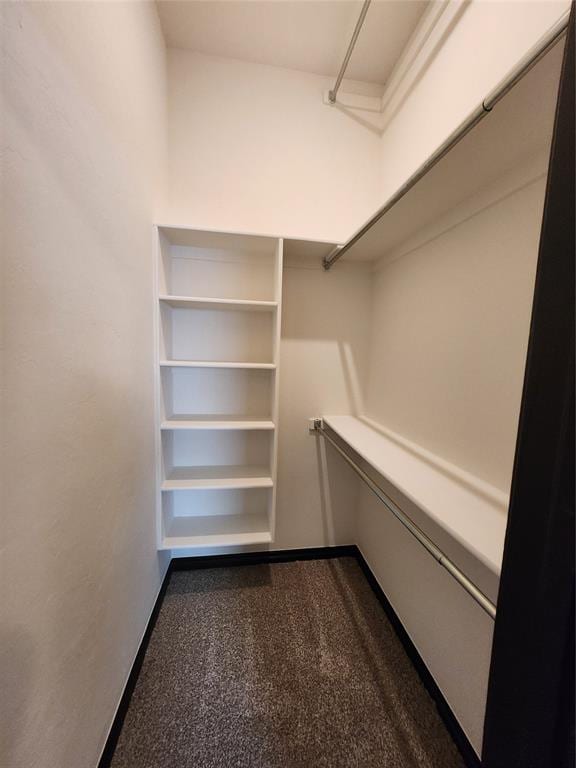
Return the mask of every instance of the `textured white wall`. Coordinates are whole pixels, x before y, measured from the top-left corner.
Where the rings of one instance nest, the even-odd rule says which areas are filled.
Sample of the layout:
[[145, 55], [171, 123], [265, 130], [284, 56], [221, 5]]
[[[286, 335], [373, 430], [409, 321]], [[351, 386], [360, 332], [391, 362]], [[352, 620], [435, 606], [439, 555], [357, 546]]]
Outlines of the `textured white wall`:
[[522, 388], [545, 186], [547, 155], [543, 155], [527, 167], [516, 169], [453, 212], [442, 228], [436, 223], [418, 235], [419, 244], [400, 248], [394, 259], [385, 261], [375, 275], [368, 389], [366, 412], [375, 421], [504, 492], [509, 493]]
[[153, 421], [152, 282], [152, 222], [164, 147], [165, 53], [154, 4], [147, 3], [3, 3], [3, 212], [4, 290], [1, 303], [4, 332], [3, 526], [2, 535], [2, 720], [4, 728], [0, 764], [14, 768], [71, 768], [95, 766], [165, 569], [155, 550]]
[[161, 213], [162, 221], [233, 231], [248, 231], [331, 241], [344, 239], [367, 218], [377, 201], [379, 180], [378, 159], [380, 139], [378, 133], [359, 118], [322, 104], [322, 92], [333, 84], [331, 79], [298, 71], [202, 55], [169, 48], [169, 146], [167, 184], [167, 205]]
[[343, 264], [340, 268], [325, 273], [317, 260], [303, 262], [287, 258], [284, 270], [281, 355], [277, 519], [275, 548], [284, 548], [354, 543], [355, 539], [355, 511], [358, 505], [358, 482], [355, 474], [334, 451], [325, 452], [324, 441], [307, 433], [307, 419], [329, 413], [356, 414], [362, 411], [362, 383], [366, 381], [368, 356], [368, 333], [370, 317], [371, 277], [367, 264]]

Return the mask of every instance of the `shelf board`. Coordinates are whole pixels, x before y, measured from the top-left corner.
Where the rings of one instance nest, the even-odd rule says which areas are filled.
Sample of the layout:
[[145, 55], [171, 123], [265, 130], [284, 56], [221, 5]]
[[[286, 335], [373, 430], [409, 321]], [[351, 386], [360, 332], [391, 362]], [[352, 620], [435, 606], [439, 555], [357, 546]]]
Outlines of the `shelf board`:
[[175, 517], [170, 520], [162, 544], [162, 549], [182, 549], [213, 546], [228, 546], [271, 543], [272, 537], [266, 513], [251, 513], [251, 514]]
[[159, 363], [160, 367], [170, 367], [174, 368], [178, 367], [187, 368], [216, 368], [239, 369], [259, 369], [274, 370], [277, 366], [273, 363], [238, 362], [232, 361], [199, 361], [177, 360], [161, 360]]
[[175, 467], [163, 482], [161, 487], [163, 491], [204, 489], [205, 490], [230, 489], [261, 488], [268, 488], [273, 486], [273, 481], [270, 475], [270, 469], [265, 466], [225, 466]]
[[223, 232], [219, 230], [199, 229], [183, 224], [168, 222], [156, 222], [155, 226], [167, 239], [171, 245], [229, 251], [238, 251], [248, 253], [274, 255], [280, 236], [272, 234], [265, 235], [248, 232]]
[[[496, 574], [500, 572], [507, 518], [507, 506], [504, 494], [479, 481], [477, 490], [470, 485], [452, 478], [429, 460], [422, 458], [356, 417], [346, 416], [323, 416], [325, 423], [361, 457], [406, 498]], [[487, 497], [490, 490], [492, 498]]]
[[183, 429], [184, 430], [274, 430], [275, 426], [273, 421], [263, 418], [252, 418], [239, 416], [219, 415], [221, 414], [209, 415], [184, 415], [172, 416], [161, 423], [161, 429], [166, 431]]
[[173, 308], [204, 309], [210, 309], [236, 311], [273, 311], [277, 309], [279, 303], [272, 301], [252, 300], [217, 298], [187, 297], [183, 296], [161, 295], [159, 298], [160, 303], [167, 305]]

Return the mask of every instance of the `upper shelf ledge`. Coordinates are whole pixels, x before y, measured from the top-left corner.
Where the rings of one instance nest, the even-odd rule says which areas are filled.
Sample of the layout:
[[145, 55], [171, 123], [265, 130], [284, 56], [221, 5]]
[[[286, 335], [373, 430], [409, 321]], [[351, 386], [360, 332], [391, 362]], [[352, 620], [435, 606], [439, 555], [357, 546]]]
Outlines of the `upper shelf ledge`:
[[479, 480], [476, 488], [449, 475], [356, 417], [346, 416], [324, 416], [323, 421], [382, 477], [388, 481], [407, 499], [424, 512], [495, 574], [500, 574], [507, 518], [506, 495]]

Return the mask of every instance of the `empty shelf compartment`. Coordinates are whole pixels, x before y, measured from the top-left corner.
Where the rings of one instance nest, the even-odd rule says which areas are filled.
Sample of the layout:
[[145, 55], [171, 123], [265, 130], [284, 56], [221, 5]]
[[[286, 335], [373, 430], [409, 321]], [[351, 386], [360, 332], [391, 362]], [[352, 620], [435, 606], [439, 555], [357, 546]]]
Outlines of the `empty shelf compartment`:
[[162, 225], [159, 229], [160, 237], [160, 270], [159, 279], [161, 295], [192, 296], [202, 298], [224, 298], [232, 300], [263, 301], [273, 301], [277, 299], [275, 295], [275, 283], [278, 241], [273, 238], [190, 230]]
[[163, 431], [162, 438], [162, 448], [163, 470], [165, 479], [162, 485], [162, 490], [206, 488], [244, 488], [271, 487], [273, 483], [270, 466], [271, 447], [272, 446], [270, 431], [186, 430]]
[[188, 548], [214, 546], [229, 546], [270, 543], [272, 538], [266, 513], [253, 513], [242, 515], [222, 515], [199, 517], [177, 517], [172, 519], [166, 529], [163, 541], [163, 548], [168, 549]]
[[207, 546], [228, 546], [247, 544], [269, 543], [272, 539], [269, 514], [271, 502], [271, 493], [269, 489], [255, 488], [257, 489], [178, 490], [162, 496], [162, 547], [168, 549]]
[[161, 423], [164, 428], [178, 428], [180, 422], [193, 422], [191, 428], [200, 428], [200, 422], [218, 422], [222, 424], [219, 428], [239, 428], [243, 421], [246, 428], [258, 428], [273, 429], [272, 408], [273, 382], [274, 378], [269, 370], [230, 368], [186, 367], [177, 366], [161, 368]]

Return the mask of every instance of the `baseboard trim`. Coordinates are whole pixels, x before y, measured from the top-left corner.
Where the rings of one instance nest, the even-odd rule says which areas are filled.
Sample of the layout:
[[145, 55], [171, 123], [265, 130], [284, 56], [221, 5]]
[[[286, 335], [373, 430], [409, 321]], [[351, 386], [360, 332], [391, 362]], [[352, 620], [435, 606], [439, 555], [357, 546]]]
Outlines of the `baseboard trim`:
[[119, 703], [103, 750], [97, 768], [109, 768], [113, 757], [130, 703], [141, 669], [149, 643], [154, 628], [163, 602], [173, 568], [173, 560], [171, 560], [165, 574], [140, 644], [133, 663]]
[[355, 545], [356, 559], [363, 573], [397, 635], [428, 693], [433, 700], [440, 716], [445, 726], [456, 745], [465, 763], [468, 768], [481, 768], [481, 762], [470, 742], [419, 652], [389, 600], [359, 549]]
[[411, 661], [427, 691], [433, 700], [446, 727], [462, 756], [467, 768], [481, 768], [481, 763], [467, 737], [391, 604], [356, 544], [339, 546], [307, 548], [178, 558], [173, 558], [169, 565], [133, 664], [97, 768], [109, 768], [141, 669], [152, 632], [161, 608], [172, 572], [176, 571], [223, 567], [266, 564], [345, 557], [355, 558]]
[[186, 557], [172, 559], [171, 564], [173, 570], [187, 570], [231, 566], [252, 565], [287, 562], [302, 560], [329, 559], [347, 556], [356, 557], [358, 551], [356, 545], [341, 545], [339, 546], [306, 548], [256, 552]]

